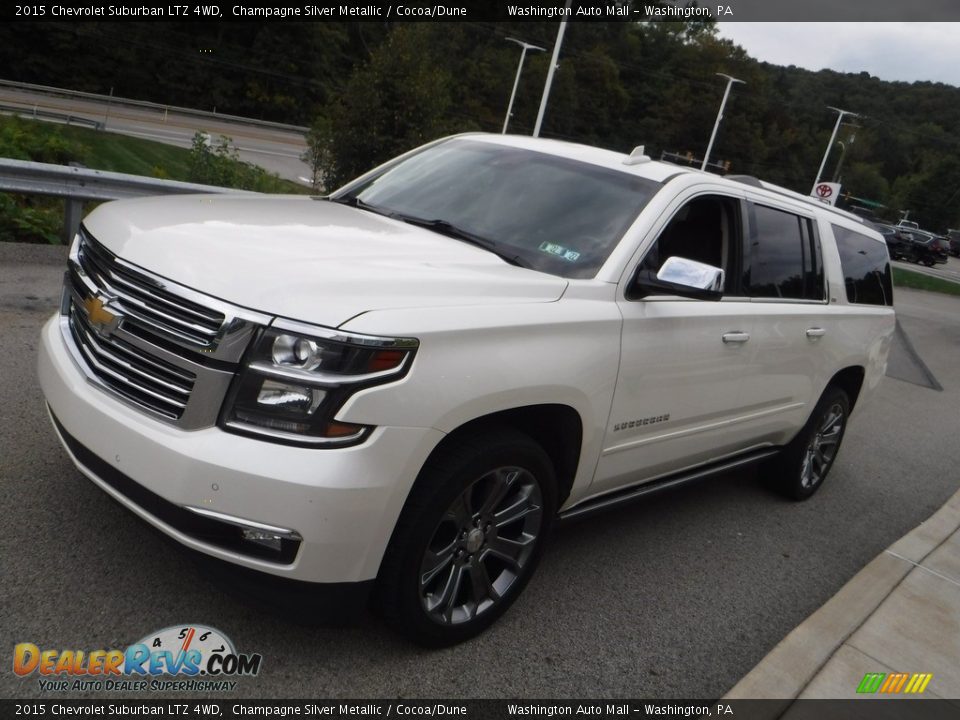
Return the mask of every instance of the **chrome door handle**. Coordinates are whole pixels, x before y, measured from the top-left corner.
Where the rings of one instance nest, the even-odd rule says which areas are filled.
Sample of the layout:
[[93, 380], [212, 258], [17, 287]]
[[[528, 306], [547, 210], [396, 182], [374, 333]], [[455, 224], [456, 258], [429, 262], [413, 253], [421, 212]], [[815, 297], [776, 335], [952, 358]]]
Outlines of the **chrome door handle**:
[[808, 328], [806, 331], [806, 336], [809, 338], [816, 338], [824, 336], [826, 334], [826, 330], [818, 327]]
[[725, 344], [738, 344], [747, 342], [750, 338], [750, 334], [745, 332], [730, 332], [722, 334], [722, 339]]

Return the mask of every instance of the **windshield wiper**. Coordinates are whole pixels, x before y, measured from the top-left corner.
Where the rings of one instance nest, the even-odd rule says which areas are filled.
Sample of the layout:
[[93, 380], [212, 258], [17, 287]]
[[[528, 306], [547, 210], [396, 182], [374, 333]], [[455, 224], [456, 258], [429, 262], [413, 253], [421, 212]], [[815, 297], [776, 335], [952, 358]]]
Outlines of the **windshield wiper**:
[[443, 219], [426, 219], [404, 215], [400, 213], [394, 213], [390, 216], [409, 224], [425, 228], [488, 250], [510, 264], [530, 269], [530, 265], [515, 254], [506, 253], [499, 249], [496, 242], [463, 229]]
[[378, 214], [405, 222], [409, 224], [425, 228], [488, 250], [510, 264], [530, 269], [531, 265], [515, 254], [509, 254], [499, 250], [496, 242], [462, 229], [444, 219], [426, 219], [407, 215], [367, 203], [357, 196], [337, 198], [325, 198], [330, 201]]
[[396, 213], [381, 207], [369, 204], [364, 201], [357, 196], [336, 198], [326, 198], [328, 201], [363, 210], [388, 217], [395, 218], [399, 217]]

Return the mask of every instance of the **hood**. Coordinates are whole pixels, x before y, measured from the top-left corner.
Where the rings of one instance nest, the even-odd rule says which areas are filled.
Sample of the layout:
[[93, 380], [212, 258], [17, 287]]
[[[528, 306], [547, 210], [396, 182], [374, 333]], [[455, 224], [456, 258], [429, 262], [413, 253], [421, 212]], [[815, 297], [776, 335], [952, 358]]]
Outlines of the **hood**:
[[161, 276], [201, 292], [253, 310], [333, 327], [370, 310], [424, 307], [510, 304], [556, 301], [568, 285], [564, 279], [510, 265], [492, 253], [458, 240], [355, 208], [301, 196], [191, 195], [121, 201], [101, 205], [83, 221], [90, 234], [119, 257]]

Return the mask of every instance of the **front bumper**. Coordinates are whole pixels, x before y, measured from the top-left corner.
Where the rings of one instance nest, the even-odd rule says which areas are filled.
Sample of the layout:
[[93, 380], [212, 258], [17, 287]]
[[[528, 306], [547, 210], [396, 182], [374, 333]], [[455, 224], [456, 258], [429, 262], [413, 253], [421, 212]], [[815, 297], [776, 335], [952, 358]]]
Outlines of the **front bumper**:
[[[443, 433], [429, 428], [378, 427], [363, 445], [340, 449], [316, 449], [285, 446], [222, 432], [215, 427], [186, 431], [155, 420], [104, 393], [87, 381], [66, 348], [56, 315], [43, 327], [38, 366], [40, 383], [62, 442], [78, 468], [109, 495], [169, 536], [188, 547], [234, 564], [290, 579], [318, 583], [361, 582], [375, 578], [390, 536], [417, 473]], [[294, 531], [301, 540], [290, 556], [281, 562], [252, 555], [204, 532], [183, 521], [185, 508], [197, 508], [218, 514]]]

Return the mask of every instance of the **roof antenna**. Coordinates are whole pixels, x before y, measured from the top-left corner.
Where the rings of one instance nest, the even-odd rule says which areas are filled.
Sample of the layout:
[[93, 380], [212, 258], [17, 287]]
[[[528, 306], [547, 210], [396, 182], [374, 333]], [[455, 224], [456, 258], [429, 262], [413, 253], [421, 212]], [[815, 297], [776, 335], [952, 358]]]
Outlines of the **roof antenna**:
[[651, 157], [645, 154], [645, 145], [641, 145], [634, 148], [630, 155], [623, 160], [623, 165], [636, 165], [644, 163], [651, 162]]

